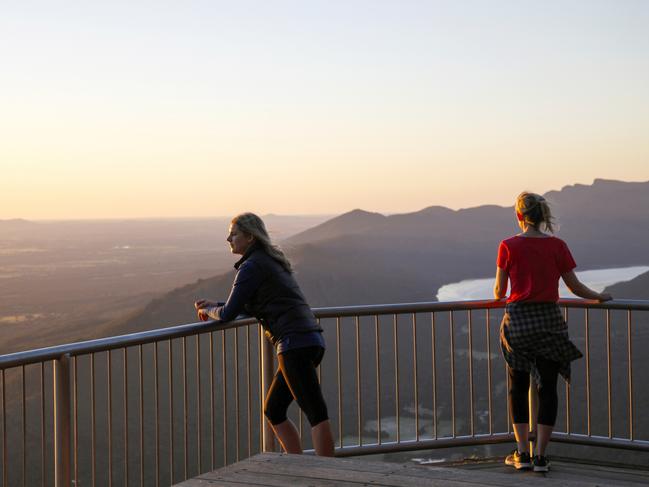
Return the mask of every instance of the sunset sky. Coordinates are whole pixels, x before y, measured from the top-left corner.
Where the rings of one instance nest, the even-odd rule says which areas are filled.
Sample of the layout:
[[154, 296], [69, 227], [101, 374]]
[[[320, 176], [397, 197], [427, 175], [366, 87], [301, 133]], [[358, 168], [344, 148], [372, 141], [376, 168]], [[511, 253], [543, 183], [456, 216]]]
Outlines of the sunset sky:
[[459, 208], [488, 203], [509, 205], [522, 189], [541, 192], [598, 178], [649, 181], [649, 0], [476, 1], [461, 2], [348, 0], [342, 1], [184, 1], [39, 2], [28, 1], [0, 3], [0, 217], [33, 219], [225, 216], [247, 210], [265, 214], [335, 214], [357, 208], [388, 213], [414, 211], [433, 204]]

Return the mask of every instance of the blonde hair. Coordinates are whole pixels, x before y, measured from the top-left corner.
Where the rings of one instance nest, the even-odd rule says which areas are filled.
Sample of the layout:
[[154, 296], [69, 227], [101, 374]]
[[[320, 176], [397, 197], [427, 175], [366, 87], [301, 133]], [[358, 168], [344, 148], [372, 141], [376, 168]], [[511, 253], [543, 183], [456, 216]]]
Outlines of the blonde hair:
[[515, 208], [517, 213], [521, 214], [525, 223], [532, 225], [535, 229], [539, 230], [542, 223], [547, 231], [554, 233], [554, 229], [553, 225], [555, 219], [552, 214], [548, 203], [543, 196], [534, 193], [526, 192], [522, 192], [517, 198]]
[[265, 252], [282, 265], [287, 272], [292, 272], [292, 267], [290, 262], [286, 256], [280, 248], [272, 243], [270, 237], [263, 221], [260, 217], [252, 213], [248, 212], [237, 215], [232, 219], [231, 224], [235, 225], [243, 232], [254, 237], [257, 243]]

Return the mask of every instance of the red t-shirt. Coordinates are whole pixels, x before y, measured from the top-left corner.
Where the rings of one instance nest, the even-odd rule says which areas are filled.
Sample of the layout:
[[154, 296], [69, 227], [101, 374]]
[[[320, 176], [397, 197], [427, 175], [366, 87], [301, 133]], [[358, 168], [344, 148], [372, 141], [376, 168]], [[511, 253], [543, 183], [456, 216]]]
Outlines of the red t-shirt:
[[535, 238], [519, 236], [513, 236], [501, 242], [498, 251], [497, 266], [508, 273], [511, 286], [511, 291], [507, 302], [518, 302], [522, 301], [537, 302], [555, 302], [559, 300], [558, 287], [558, 282], [561, 275], [575, 268], [576, 264], [565, 242], [555, 237]]

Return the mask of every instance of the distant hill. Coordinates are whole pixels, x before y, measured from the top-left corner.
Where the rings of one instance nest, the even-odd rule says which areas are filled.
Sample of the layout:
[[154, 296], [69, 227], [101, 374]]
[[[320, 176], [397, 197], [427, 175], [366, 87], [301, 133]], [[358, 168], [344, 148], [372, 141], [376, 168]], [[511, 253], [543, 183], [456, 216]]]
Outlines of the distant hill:
[[634, 299], [641, 300], [649, 300], [649, 272], [647, 272], [638, 276], [632, 280], [615, 284], [611, 286], [607, 287], [605, 291], [612, 294], [614, 298]]
[[293, 236], [285, 242], [293, 246], [301, 244], [340, 237], [350, 233], [361, 233], [365, 230], [373, 226], [383, 222], [387, 219], [383, 214], [367, 212], [363, 210], [357, 209], [338, 216], [312, 228]]
[[546, 194], [547, 199], [552, 202], [560, 224], [559, 233], [561, 237], [567, 240], [576, 256], [581, 268], [597, 268], [646, 264], [649, 256], [647, 244], [649, 237], [649, 182], [626, 182], [596, 179], [592, 185], [573, 185], [564, 187], [561, 191], [553, 191]]
[[[456, 210], [436, 206], [411, 213], [388, 216], [357, 210], [339, 216], [287, 239], [283, 244], [294, 264], [297, 278], [312, 306], [325, 306], [433, 300], [439, 287], [447, 283], [471, 278], [488, 277], [494, 275], [497, 246], [500, 240], [518, 232], [512, 207], [486, 206]], [[587, 269], [649, 264], [649, 211], [649, 182], [636, 183], [602, 180], [596, 180], [591, 186], [575, 185], [545, 194], [559, 217], [560, 226], [557, 235], [568, 242], [581, 270]], [[197, 297], [227, 298], [232, 280], [232, 272], [184, 286], [149, 304], [145, 309], [114, 325], [122, 329], [159, 326], [195, 320], [191, 304]], [[615, 292], [616, 297], [626, 297], [621, 293]]]

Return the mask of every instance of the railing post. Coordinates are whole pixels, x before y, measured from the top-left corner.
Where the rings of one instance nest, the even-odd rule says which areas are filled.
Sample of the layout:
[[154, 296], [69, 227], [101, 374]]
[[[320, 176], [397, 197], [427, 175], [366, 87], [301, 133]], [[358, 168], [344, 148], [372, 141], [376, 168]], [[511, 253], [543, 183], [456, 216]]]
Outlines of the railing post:
[[72, 484], [70, 462], [70, 411], [70, 354], [65, 354], [53, 361], [53, 385], [54, 407], [54, 449], [55, 483], [55, 487], [70, 487]]
[[260, 333], [260, 346], [262, 369], [262, 393], [260, 398], [261, 404], [260, 410], [262, 415], [263, 431], [263, 439], [262, 452], [270, 452], [275, 450], [275, 446], [274, 433], [270, 424], [263, 416], [263, 408], [264, 400], [271, 384], [274, 374], [274, 352], [272, 344], [263, 336], [263, 329]]

